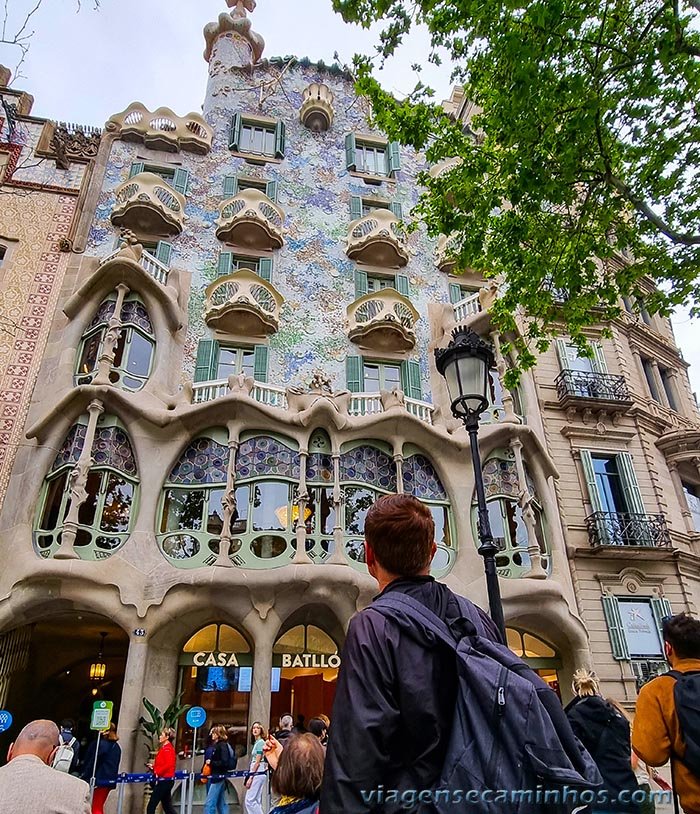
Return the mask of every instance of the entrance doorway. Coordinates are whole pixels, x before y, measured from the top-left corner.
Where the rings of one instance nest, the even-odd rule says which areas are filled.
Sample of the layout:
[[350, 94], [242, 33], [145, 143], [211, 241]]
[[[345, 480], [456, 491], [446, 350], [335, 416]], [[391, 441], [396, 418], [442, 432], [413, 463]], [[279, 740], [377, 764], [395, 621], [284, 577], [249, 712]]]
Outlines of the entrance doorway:
[[514, 628], [506, 628], [506, 634], [508, 647], [536, 672], [557, 694], [561, 700], [559, 677], [559, 671], [562, 666], [561, 659], [555, 649], [540, 638], [530, 633]]

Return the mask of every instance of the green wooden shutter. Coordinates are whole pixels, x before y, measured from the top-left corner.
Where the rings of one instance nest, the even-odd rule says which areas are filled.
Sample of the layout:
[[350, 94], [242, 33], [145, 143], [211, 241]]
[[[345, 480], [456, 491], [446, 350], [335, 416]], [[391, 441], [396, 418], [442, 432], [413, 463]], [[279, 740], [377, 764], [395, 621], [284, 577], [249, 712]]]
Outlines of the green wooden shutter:
[[392, 174], [397, 173], [400, 169], [400, 147], [399, 142], [390, 142], [387, 148], [386, 157], [387, 155], [387, 174]]
[[596, 481], [591, 453], [587, 450], [581, 450], [580, 455], [592, 510], [594, 513], [603, 511], [603, 508]]
[[356, 269], [355, 272], [355, 299], [358, 299], [368, 293], [368, 276], [366, 272]]
[[610, 639], [613, 658], [616, 660], [628, 660], [630, 656], [621, 618], [619, 603], [617, 597], [608, 595], [602, 597], [603, 609]]
[[271, 283], [272, 271], [272, 258], [260, 258], [258, 266], [258, 275], [263, 279]]
[[356, 220], [362, 217], [363, 211], [363, 207], [362, 198], [358, 196], [351, 196], [350, 201], [350, 217], [352, 221]]
[[239, 147], [242, 124], [242, 117], [240, 113], [235, 113], [231, 120], [228, 136], [229, 146], [229, 150], [238, 151]]
[[623, 491], [628, 511], [632, 513], [645, 514], [645, 509], [638, 483], [634, 470], [632, 456], [626, 452], [620, 452], [616, 457], [618, 468], [621, 478]]
[[199, 343], [197, 350], [194, 378], [195, 382], [211, 381], [215, 376], [218, 361], [219, 347], [218, 342], [208, 339], [202, 339]]
[[353, 393], [362, 392], [363, 388], [363, 358], [360, 356], [346, 356], [346, 385], [348, 390]]
[[354, 133], [348, 133], [345, 138], [346, 164], [346, 168], [349, 170], [356, 170], [356, 141]]
[[268, 376], [268, 346], [264, 345], [255, 345], [254, 350], [254, 379], [259, 382], [266, 383]]
[[398, 273], [395, 277], [395, 287], [398, 293], [405, 297], [409, 298], [409, 278], [405, 275], [400, 275]]
[[661, 643], [662, 653], [663, 651], [663, 619], [672, 615], [673, 615], [671, 606], [668, 600], [662, 597], [654, 597], [650, 599], [651, 607], [658, 630]]
[[566, 340], [557, 337], [556, 342], [556, 349], [560, 367], [562, 371], [571, 369], [570, 368], [568, 349]]
[[403, 208], [401, 203], [397, 202], [393, 202], [389, 204], [389, 208], [396, 217], [401, 220], [403, 219]]
[[187, 195], [187, 190], [189, 182], [189, 171], [178, 167], [175, 171], [174, 178], [172, 184], [173, 188], [182, 195]]
[[422, 393], [420, 367], [418, 361], [407, 360], [401, 363], [401, 376], [402, 388], [406, 396], [413, 399], [422, 400]]
[[230, 252], [220, 252], [217, 264], [217, 277], [221, 277], [232, 273], [233, 269], [233, 254]]
[[463, 299], [462, 294], [461, 288], [458, 284], [450, 283], [449, 286], [449, 297], [450, 303], [455, 304], [459, 302]]
[[278, 158], [283, 159], [285, 155], [286, 143], [286, 128], [283, 121], [279, 121], [276, 126], [275, 131], [275, 157]]
[[593, 367], [594, 371], [605, 375], [608, 371], [606, 362], [602, 347], [599, 343], [595, 342], [596, 343], [591, 343], [593, 352]]
[[129, 179], [140, 173], [145, 171], [145, 162], [134, 162], [131, 166], [130, 170]]
[[169, 267], [171, 259], [173, 248], [172, 244], [162, 240], [157, 243], [155, 255], [156, 259], [165, 265]]
[[226, 198], [234, 197], [237, 193], [238, 189], [238, 181], [237, 176], [226, 176], [223, 180], [223, 197]]
[[268, 181], [266, 187], [266, 194], [269, 199], [277, 204], [278, 194], [278, 181]]

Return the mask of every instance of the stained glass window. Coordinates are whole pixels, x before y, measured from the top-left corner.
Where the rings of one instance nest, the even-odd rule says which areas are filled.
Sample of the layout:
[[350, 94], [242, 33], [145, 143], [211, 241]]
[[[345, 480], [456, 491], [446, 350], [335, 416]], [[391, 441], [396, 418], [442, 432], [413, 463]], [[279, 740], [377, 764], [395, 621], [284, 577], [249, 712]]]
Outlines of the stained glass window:
[[227, 472], [229, 456], [229, 447], [206, 437], [201, 437], [190, 443], [171, 472], [168, 478], [168, 483], [183, 485], [208, 484], [225, 484], [227, 479]]
[[361, 445], [341, 454], [340, 463], [340, 482], [355, 482], [364, 483], [392, 493], [397, 491], [396, 466], [392, 458], [385, 452], [373, 446], [367, 445]]
[[417, 454], [409, 456], [403, 461], [402, 468], [404, 491], [420, 499], [446, 501], [447, 497], [445, 490], [431, 462], [424, 455]]
[[260, 477], [275, 477], [289, 478], [298, 481], [300, 476], [300, 453], [274, 437], [268, 436], [258, 436], [245, 440], [240, 444], [236, 460], [236, 480]]

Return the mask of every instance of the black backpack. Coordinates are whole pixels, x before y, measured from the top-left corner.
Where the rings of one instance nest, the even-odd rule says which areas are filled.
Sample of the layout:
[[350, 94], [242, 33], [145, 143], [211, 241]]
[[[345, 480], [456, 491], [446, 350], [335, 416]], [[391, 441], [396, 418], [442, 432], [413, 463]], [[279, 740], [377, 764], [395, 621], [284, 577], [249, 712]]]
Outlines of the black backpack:
[[[593, 760], [574, 735], [555, 692], [507, 647], [478, 635], [472, 623], [470, 633], [458, 640], [444, 621], [413, 597], [393, 591], [373, 602], [371, 607], [395, 623], [410, 630], [417, 622], [455, 653], [458, 678], [458, 692], [449, 744], [439, 781], [430, 791], [431, 799], [414, 810], [423, 814], [452, 814], [461, 809], [454, 795], [458, 792], [493, 790], [507, 792], [509, 799], [469, 800], [468, 810], [472, 814], [549, 814], [565, 814], [580, 806], [576, 801], [577, 792], [602, 787], [602, 778]], [[555, 791], [545, 797], [545, 790]]]
[[691, 671], [683, 673], [676, 670], [672, 670], [665, 674], [675, 679], [676, 683], [674, 687], [674, 699], [676, 714], [678, 718], [681, 738], [686, 746], [684, 757], [676, 756], [696, 777], [700, 778], [700, 671]]
[[224, 754], [222, 755], [223, 759], [224, 769], [225, 772], [234, 771], [237, 765], [237, 757], [235, 752], [230, 743], [226, 742], [225, 747]]

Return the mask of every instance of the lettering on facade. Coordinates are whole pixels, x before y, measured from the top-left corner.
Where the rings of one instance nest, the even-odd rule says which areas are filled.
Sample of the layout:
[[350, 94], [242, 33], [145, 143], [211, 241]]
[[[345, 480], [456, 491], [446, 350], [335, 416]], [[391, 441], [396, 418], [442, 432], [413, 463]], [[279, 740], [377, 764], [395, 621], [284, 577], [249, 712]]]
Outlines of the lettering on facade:
[[321, 668], [336, 669], [340, 667], [341, 659], [338, 654], [327, 655], [321, 654], [304, 653], [302, 654], [282, 654], [282, 668]]
[[193, 664], [198, 667], [238, 667], [239, 663], [235, 653], [223, 652], [200, 651], [194, 654], [193, 660]]

